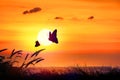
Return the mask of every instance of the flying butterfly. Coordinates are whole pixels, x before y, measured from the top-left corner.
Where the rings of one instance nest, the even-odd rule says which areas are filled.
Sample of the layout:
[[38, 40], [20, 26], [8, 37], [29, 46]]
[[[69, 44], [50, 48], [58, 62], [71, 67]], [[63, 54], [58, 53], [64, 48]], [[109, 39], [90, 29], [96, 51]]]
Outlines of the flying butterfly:
[[56, 28], [53, 32], [49, 32], [49, 38], [48, 39], [54, 43], [56, 43], [57, 45], [58, 41], [57, 34], [57, 30]]
[[35, 47], [41, 46], [40, 45], [39, 41], [36, 41], [35, 43]]

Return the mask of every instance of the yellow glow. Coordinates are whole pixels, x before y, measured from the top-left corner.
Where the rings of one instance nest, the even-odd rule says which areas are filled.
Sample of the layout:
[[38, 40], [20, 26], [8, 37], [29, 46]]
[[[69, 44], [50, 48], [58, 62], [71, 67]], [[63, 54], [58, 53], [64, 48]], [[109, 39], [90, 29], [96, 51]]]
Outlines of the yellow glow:
[[41, 45], [47, 46], [51, 44], [53, 42], [49, 41], [48, 37], [49, 39], [49, 31], [51, 30], [45, 29], [43, 30], [41, 30], [38, 34], [38, 41], [39, 41]]

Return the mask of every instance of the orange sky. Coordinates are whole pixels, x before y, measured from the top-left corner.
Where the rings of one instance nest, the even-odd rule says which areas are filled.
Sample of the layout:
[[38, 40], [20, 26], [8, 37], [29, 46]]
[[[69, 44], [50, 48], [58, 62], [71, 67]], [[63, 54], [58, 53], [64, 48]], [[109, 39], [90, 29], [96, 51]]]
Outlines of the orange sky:
[[[46, 48], [46, 52], [45, 50], [42, 55], [45, 59], [41, 64], [40, 62], [40, 66], [73, 66], [77, 64], [82, 65], [110, 65], [115, 66], [120, 65], [119, 60], [118, 55], [120, 58], [120, 15], [119, 17], [120, 11], [120, 1], [118, 0], [62, 0], [58, 1], [54, 0], [23, 0], [17, 1], [19, 0], [1, 0], [0, 5], [0, 11], [1, 9], [0, 16], [0, 49], [5, 48], [9, 48], [7, 49], [11, 50], [15, 48], [19, 50], [20, 49], [24, 50], [26, 52], [32, 52], [39, 49], [44, 48]], [[35, 48], [34, 45], [36, 39], [38, 34], [42, 29], [48, 29], [52, 30], [56, 29], [58, 30], [58, 34], [59, 44], [53, 44], [49, 46], [40, 46], [39, 48]], [[31, 8], [38, 7], [42, 8], [42, 10], [38, 12], [25, 15], [22, 14], [23, 11], [33, 9]], [[55, 20], [54, 18], [58, 16], [63, 18], [63, 20]], [[90, 20], [86, 19], [90, 16], [96, 17], [92, 20]]]

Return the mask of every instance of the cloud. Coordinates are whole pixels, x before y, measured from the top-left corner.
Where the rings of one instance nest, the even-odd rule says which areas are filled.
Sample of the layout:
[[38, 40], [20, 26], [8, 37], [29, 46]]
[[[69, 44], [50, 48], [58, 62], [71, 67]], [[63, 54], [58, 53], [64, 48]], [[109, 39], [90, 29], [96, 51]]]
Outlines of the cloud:
[[26, 10], [22, 13], [24, 14], [28, 14], [37, 12], [43, 10], [41, 8], [37, 7], [34, 8], [29, 10]]
[[90, 16], [90, 17], [87, 18], [89, 19], [94, 19], [94, 16]]
[[59, 20], [63, 20], [65, 18], [61, 17], [56, 17], [53, 19]]
[[30, 12], [26, 10], [26, 11], [23, 12], [23, 14], [28, 14]]

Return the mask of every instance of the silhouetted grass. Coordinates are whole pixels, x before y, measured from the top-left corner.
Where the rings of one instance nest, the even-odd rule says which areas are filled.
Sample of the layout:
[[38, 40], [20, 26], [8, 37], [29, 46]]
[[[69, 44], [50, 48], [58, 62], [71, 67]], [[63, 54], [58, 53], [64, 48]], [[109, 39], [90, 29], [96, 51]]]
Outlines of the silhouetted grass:
[[[17, 80], [24, 80], [25, 77], [24, 77], [26, 74], [26, 68], [28, 68], [31, 64], [34, 65], [35, 65], [41, 61], [45, 59], [42, 59], [44, 58], [38, 57], [38, 54], [42, 51], [46, 49], [41, 49], [37, 51], [32, 54], [31, 53], [31, 57], [28, 52], [28, 54], [26, 54], [25, 59], [22, 52], [24, 51], [20, 50], [16, 51], [17, 50], [13, 49], [9, 57], [8, 57], [1, 55], [0, 56], [0, 80], [2, 79], [3, 80], [14, 80], [12, 79]], [[23, 58], [24, 60], [23, 62], [20, 66], [16, 66], [15, 68], [14, 64], [16, 63], [20, 63], [20, 60], [17, 58]], [[0, 53], [7, 50], [8, 49], [2, 49], [1, 48]]]
[[[80, 66], [72, 67], [68, 67], [56, 68], [58, 67], [54, 68], [29, 68], [29, 65], [34, 65], [38, 63], [43, 60], [44, 60], [43, 58], [39, 57], [38, 56], [39, 53], [45, 49], [43, 49], [39, 50], [34, 52], [34, 53], [30, 55], [28, 52], [24, 58], [22, 55], [22, 50], [15, 51], [15, 49], [13, 49], [9, 57], [6, 58], [6, 56], [2, 56], [1, 54], [0, 59], [0, 80], [120, 80], [120, 68], [118, 67], [113, 67], [115, 68], [111, 67], [78, 67]], [[17, 58], [19, 57], [24, 59], [23, 63], [19, 66], [15, 67], [13, 66], [15, 62], [19, 63], [19, 60], [15, 59]], [[7, 50], [8, 49], [2, 49], [1, 51], [0, 49], [0, 53]], [[9, 60], [6, 60], [7, 59]]]
[[31, 68], [27, 70], [26, 71], [27, 75], [23, 78], [26, 80], [120, 80], [120, 70], [119, 68], [101, 67], [88, 67], [84, 68], [78, 67], [68, 67], [66, 68], [59, 68], [61, 69], [55, 68], [50, 69], [48, 68]]

